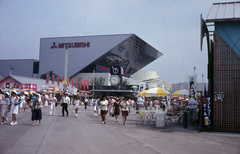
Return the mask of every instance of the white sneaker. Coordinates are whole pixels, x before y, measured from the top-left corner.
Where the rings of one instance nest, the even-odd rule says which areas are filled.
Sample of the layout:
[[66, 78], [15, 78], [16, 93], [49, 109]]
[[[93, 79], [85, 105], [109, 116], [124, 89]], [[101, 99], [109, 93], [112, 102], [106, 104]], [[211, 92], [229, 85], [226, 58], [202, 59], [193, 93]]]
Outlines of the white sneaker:
[[1, 122], [1, 124], [4, 124], [4, 122]]
[[11, 122], [10, 125], [14, 125], [14, 122]]
[[13, 125], [16, 125], [17, 123], [17, 121], [15, 121]]
[[7, 117], [6, 120], [4, 123], [7, 123], [8, 119]]
[[48, 115], [51, 116], [51, 115], [52, 114]]
[[51, 115], [54, 116], [55, 116], [55, 114]]
[[75, 117], [76, 117], [77, 119], [78, 115], [77, 113]]

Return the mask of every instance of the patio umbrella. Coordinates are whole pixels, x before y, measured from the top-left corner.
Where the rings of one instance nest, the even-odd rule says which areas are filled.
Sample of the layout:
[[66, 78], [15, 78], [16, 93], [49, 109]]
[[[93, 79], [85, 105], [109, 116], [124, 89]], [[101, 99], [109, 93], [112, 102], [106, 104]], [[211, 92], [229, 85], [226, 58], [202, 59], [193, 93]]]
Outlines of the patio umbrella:
[[179, 90], [173, 93], [172, 96], [179, 97], [180, 96], [184, 97], [185, 95], [185, 97], [189, 96], [189, 91], [185, 89], [180, 89], [182, 90]]
[[139, 93], [140, 98], [141, 97], [146, 95], [146, 94], [150, 89], [143, 91]]
[[171, 93], [161, 88], [154, 88], [150, 89], [149, 91], [147, 91], [145, 96], [148, 97], [157, 97], [170, 95]]

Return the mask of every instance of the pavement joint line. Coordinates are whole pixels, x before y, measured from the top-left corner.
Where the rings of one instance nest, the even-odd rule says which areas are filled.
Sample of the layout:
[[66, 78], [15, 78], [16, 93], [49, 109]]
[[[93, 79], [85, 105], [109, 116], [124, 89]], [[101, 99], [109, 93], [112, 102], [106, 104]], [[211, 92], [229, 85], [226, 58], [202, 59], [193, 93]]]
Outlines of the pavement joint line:
[[[46, 131], [44, 137], [43, 137], [41, 142], [39, 146], [38, 147], [38, 148], [35, 153], [38, 153], [39, 149], [40, 149], [45, 138], [48, 132], [48, 131]], [[54, 116], [51, 121], [47, 129], [48, 130], [49, 130], [50, 127], [53, 121], [53, 119], [56, 119], [56, 116]], [[57, 113], [57, 112], [56, 111], [56, 113]]]

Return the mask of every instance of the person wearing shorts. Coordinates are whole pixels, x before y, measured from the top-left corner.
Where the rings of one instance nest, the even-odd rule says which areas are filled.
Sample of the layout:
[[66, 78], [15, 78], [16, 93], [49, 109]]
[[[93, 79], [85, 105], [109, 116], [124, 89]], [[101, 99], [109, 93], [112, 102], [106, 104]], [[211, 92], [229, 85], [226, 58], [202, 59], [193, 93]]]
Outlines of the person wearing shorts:
[[103, 96], [100, 103], [100, 106], [99, 106], [101, 110], [101, 115], [103, 124], [106, 124], [108, 109], [108, 99], [107, 101], [106, 96]]
[[128, 109], [129, 103], [129, 101], [128, 103], [126, 96], [124, 99], [120, 104], [122, 112], [123, 124], [124, 125], [126, 125], [126, 118], [128, 115], [128, 111], [129, 107]]

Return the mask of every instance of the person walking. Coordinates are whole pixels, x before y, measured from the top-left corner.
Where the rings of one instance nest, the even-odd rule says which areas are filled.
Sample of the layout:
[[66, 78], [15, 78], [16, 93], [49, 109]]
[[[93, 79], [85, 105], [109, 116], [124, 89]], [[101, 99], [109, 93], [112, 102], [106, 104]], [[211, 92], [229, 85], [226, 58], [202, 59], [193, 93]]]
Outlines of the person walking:
[[108, 101], [109, 107], [108, 108], [109, 116], [112, 116], [113, 108], [114, 100], [112, 96], [111, 96], [109, 100]]
[[133, 110], [135, 103], [134, 98], [132, 98], [131, 101], [131, 112]]
[[101, 100], [99, 108], [100, 106], [101, 110], [101, 115], [103, 124], [106, 124], [108, 109], [108, 102], [106, 98], [106, 96], [103, 96]]
[[50, 114], [48, 115], [52, 116], [50, 115], [55, 116], [56, 110], [56, 106], [57, 100], [54, 93], [52, 94], [50, 94], [50, 98], [49, 99], [51, 104], [50, 109]]
[[24, 93], [25, 99], [22, 105], [22, 106], [24, 110], [24, 113], [25, 111], [28, 107], [27, 100], [28, 102], [28, 96], [29, 98], [28, 92], [25, 91]]
[[84, 106], [85, 104], [85, 109], [87, 109], [88, 101], [87, 97], [86, 99], [85, 97]]
[[127, 99], [128, 103], [128, 114], [130, 114], [131, 110], [131, 99], [129, 98]]
[[73, 105], [74, 103], [75, 109], [75, 113], [76, 115], [75, 116], [77, 119], [78, 115], [78, 111], [80, 104], [80, 96], [75, 96], [78, 98], [75, 99]]
[[32, 115], [31, 119], [33, 122], [32, 126], [35, 126], [35, 121], [38, 120], [39, 120], [39, 126], [41, 125], [42, 113], [41, 109], [37, 107], [40, 105], [42, 105], [41, 99], [39, 94], [36, 94], [36, 98], [33, 103], [32, 110]]
[[16, 91], [12, 91], [10, 99], [11, 101], [11, 107], [10, 114], [12, 114], [12, 123], [11, 121], [10, 125], [16, 125], [17, 123], [16, 115], [18, 114], [18, 105], [16, 105], [14, 104], [18, 102], [18, 98], [16, 94], [18, 93]]
[[122, 112], [123, 125], [126, 125], [126, 118], [128, 115], [128, 108], [129, 104], [126, 97], [124, 99], [120, 104]]
[[94, 108], [94, 116], [97, 116], [97, 108], [98, 98], [96, 98], [96, 99], [92, 104]]
[[21, 92], [19, 98], [20, 103], [21, 102], [19, 105], [19, 113], [20, 113], [22, 108], [24, 108], [25, 102], [25, 97], [24, 92]]
[[42, 100], [44, 107], [47, 108], [48, 106], [49, 97], [48, 97], [46, 93], [43, 93]]
[[2, 102], [0, 106], [2, 107], [0, 109], [1, 113], [0, 111], [1, 115], [1, 124], [3, 124], [7, 122], [8, 120], [7, 116], [8, 112], [7, 110], [9, 105], [10, 105], [9, 94], [7, 91], [3, 96], [2, 94]]
[[63, 97], [62, 98], [61, 102], [62, 104], [62, 116], [64, 116], [64, 109], [66, 112], [68, 117], [68, 108], [70, 101], [69, 97], [67, 96], [68, 94], [69, 93], [65, 92]]
[[117, 97], [115, 102], [114, 103], [114, 114], [116, 122], [118, 122], [119, 117], [120, 113], [120, 107], [121, 99], [120, 101], [119, 97]]

